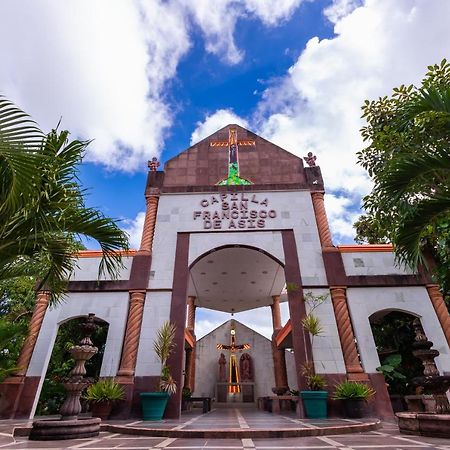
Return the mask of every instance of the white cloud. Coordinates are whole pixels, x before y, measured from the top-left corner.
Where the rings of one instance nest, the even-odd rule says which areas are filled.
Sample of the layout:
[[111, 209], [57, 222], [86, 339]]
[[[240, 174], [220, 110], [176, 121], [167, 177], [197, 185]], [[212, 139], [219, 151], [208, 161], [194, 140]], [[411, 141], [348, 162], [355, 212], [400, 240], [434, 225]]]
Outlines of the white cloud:
[[239, 313], [235, 313], [233, 317], [228, 313], [201, 308], [197, 308], [196, 313], [196, 317], [195, 332], [197, 339], [205, 335], [225, 322], [233, 318], [249, 327], [271, 340], [273, 329], [271, 315], [271, 311], [269, 307], [263, 307]]
[[390, 93], [393, 87], [403, 83], [417, 83], [425, 73], [427, 65], [437, 62], [447, 55], [450, 48], [450, 36], [448, 32], [449, 2], [432, 2], [401, 0], [394, 2], [387, 0], [367, 0], [364, 6], [353, 9], [355, 2], [335, 2], [335, 8], [347, 6], [351, 12], [337, 21], [335, 28], [336, 38], [330, 39], [312, 38], [284, 79], [266, 91], [257, 116], [260, 124], [260, 131], [268, 138], [287, 149], [303, 156], [308, 150], [316, 153], [328, 188], [364, 194], [371, 188], [364, 171], [356, 163], [355, 153], [364, 146], [359, 134], [362, 124], [360, 107], [366, 98], [373, 98]]
[[216, 55], [229, 64], [236, 64], [244, 58], [244, 51], [236, 46], [234, 38], [234, 33], [237, 21], [241, 18], [252, 16], [258, 18], [267, 26], [275, 26], [290, 17], [303, 0], [245, 0], [241, 1], [233, 0], [215, 0], [212, 5], [211, 0], [179, 0], [190, 14], [195, 24], [201, 28], [205, 41], [205, 47], [208, 52]]
[[216, 111], [212, 114], [207, 116], [203, 122], [197, 122], [196, 127], [191, 136], [191, 145], [192, 145], [207, 137], [216, 131], [222, 128], [228, 124], [236, 124], [246, 128], [248, 128], [248, 122], [244, 119], [235, 114], [232, 110], [228, 109], [221, 109]]
[[358, 204], [359, 198], [354, 198], [336, 195], [329, 192], [325, 197], [325, 205], [330, 228], [335, 238], [335, 243], [341, 243], [342, 240], [346, 242], [354, 240], [355, 232], [353, 224], [359, 216], [360, 214], [354, 211], [354, 205]]
[[[390, 94], [393, 87], [403, 84], [418, 83], [424, 75], [427, 66], [449, 56], [450, 38], [448, 31], [448, 18], [450, 14], [450, 2], [443, 1], [427, 2], [420, 0], [399, 0], [395, 2], [387, 0], [367, 0], [363, 6], [355, 8], [357, 1], [337, 1], [326, 12], [330, 20], [336, 21], [335, 29], [336, 37], [331, 39], [312, 38], [296, 62], [282, 79], [274, 82], [264, 93], [255, 118], [254, 128], [270, 140], [300, 156], [310, 151], [317, 154], [328, 192], [340, 192], [339, 197], [351, 200], [341, 205], [340, 214], [331, 217], [333, 231], [343, 237], [354, 235], [351, 229], [352, 211], [359, 207], [359, 199], [370, 190], [371, 184], [364, 170], [356, 165], [356, 152], [364, 147], [359, 131], [363, 124], [360, 108], [364, 100]], [[332, 202], [328, 201], [328, 206], [333, 207]]]
[[362, 0], [333, 0], [332, 4], [324, 10], [324, 15], [333, 23], [337, 23], [341, 19], [350, 13], [355, 9], [362, 4]]
[[89, 148], [85, 159], [130, 172], [137, 169], [145, 160], [159, 152], [164, 130], [171, 124], [171, 113], [162, 96], [163, 83], [174, 75], [178, 60], [190, 48], [182, 17], [174, 6], [161, 2], [138, 2], [75, 0], [62, 2], [44, 1], [27, 3], [26, 9], [21, 2], [1, 2], [0, 15], [3, 19], [0, 29], [0, 52], [3, 56], [0, 68], [0, 85], [4, 94], [11, 98], [32, 114], [45, 130], [54, 127], [62, 115], [62, 125], [70, 130], [74, 137], [95, 138]]
[[139, 212], [133, 220], [124, 220], [122, 228], [129, 236], [129, 245], [131, 249], [139, 249], [141, 241], [145, 217], [145, 212]]
[[[233, 35], [238, 17], [254, 16], [267, 25], [274, 25], [290, 16], [301, 0], [284, 0], [277, 8], [275, 0], [268, 0], [259, 5], [251, 0], [243, 3], [232, 0], [220, 0], [212, 7], [209, 1], [165, 0], [67, 0], [63, 2], [41, 0], [27, 3], [8, 1], [0, 2], [0, 15], [2, 22], [0, 29], [0, 51], [2, 58], [0, 69], [0, 88], [3, 94], [15, 102], [33, 116], [45, 131], [55, 127], [61, 116], [63, 127], [71, 131], [74, 138], [95, 139], [86, 152], [86, 160], [102, 164], [111, 169], [134, 171], [145, 167], [146, 160], [160, 153], [164, 137], [173, 120], [173, 113], [165, 95], [168, 81], [174, 78], [179, 61], [189, 50], [191, 43], [190, 35], [197, 26], [204, 34], [206, 50], [231, 63], [237, 63], [244, 53], [236, 47]], [[272, 8], [275, 12], [271, 17], [267, 14]]]

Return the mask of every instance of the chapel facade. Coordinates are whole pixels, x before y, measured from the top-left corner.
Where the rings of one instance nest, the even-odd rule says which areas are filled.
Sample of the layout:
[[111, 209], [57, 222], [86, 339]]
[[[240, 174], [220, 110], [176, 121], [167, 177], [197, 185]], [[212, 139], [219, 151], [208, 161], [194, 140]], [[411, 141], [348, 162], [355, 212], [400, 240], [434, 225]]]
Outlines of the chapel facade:
[[[391, 245], [334, 245], [324, 205], [324, 183], [313, 154], [302, 159], [237, 125], [228, 125], [170, 160], [159, 171], [157, 161], [150, 162], [145, 192], [146, 215], [140, 248], [123, 254], [124, 268], [117, 280], [96, 278], [101, 255], [98, 251], [80, 251], [77, 269], [70, 279], [67, 299], [55, 307], [48, 307], [49, 293], [39, 292], [28, 335], [18, 362], [19, 370], [0, 385], [0, 415], [7, 418], [33, 417], [59, 326], [66, 321], [92, 313], [109, 324], [109, 328], [100, 376], [116, 378], [126, 389], [126, 398], [115, 418], [140, 417], [139, 393], [154, 390], [161, 369], [153, 351], [153, 340], [159, 327], [168, 319], [176, 325], [176, 346], [169, 362], [172, 374], [180, 388], [170, 399], [166, 417], [175, 418], [180, 416], [182, 387], [196, 391], [196, 373], [202, 373], [201, 360], [196, 353], [195, 318], [196, 308], [206, 308], [233, 313], [265, 306], [272, 319], [273, 329], [269, 359], [274, 379], [253, 397], [273, 394], [270, 389], [305, 388], [302, 366], [313, 362], [316, 372], [326, 376], [329, 391], [339, 381], [346, 379], [369, 382], [377, 392], [373, 407], [378, 417], [389, 417], [392, 413], [383, 375], [375, 370], [380, 364], [370, 325], [370, 317], [394, 310], [407, 312], [419, 318], [426, 334], [440, 354], [435, 361], [441, 373], [450, 371], [450, 319], [439, 288], [425, 272], [416, 273], [395, 266]], [[324, 329], [323, 337], [312, 340], [301, 324], [308, 311], [304, 296], [309, 292], [327, 298], [315, 311]], [[281, 322], [280, 305], [287, 301], [290, 319], [285, 323]], [[249, 374], [256, 355], [242, 361], [242, 372]]]

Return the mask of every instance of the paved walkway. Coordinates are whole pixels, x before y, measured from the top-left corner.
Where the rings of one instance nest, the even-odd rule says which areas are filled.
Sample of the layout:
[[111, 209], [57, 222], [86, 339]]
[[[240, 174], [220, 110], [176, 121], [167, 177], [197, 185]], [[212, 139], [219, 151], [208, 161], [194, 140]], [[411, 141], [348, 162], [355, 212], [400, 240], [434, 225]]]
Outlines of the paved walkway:
[[[205, 449], [242, 449], [247, 450], [254, 449], [269, 450], [273, 449], [336, 450], [407, 450], [428, 449], [450, 450], [450, 440], [401, 435], [395, 423], [383, 423], [382, 429], [355, 434], [319, 436], [276, 439], [260, 438], [225, 439], [191, 438], [134, 436], [106, 432], [101, 432], [100, 437], [87, 439], [46, 442], [28, 441], [27, 437], [13, 437], [13, 426], [25, 426], [27, 422], [0, 421], [0, 450], [31, 449], [43, 450], [48, 449], [95, 450], [114, 449], [129, 450], [162, 449], [196, 450]], [[237, 425], [241, 429], [249, 428], [268, 429], [276, 423], [298, 426], [300, 422], [309, 427], [323, 427], [327, 423], [343, 422], [352, 423], [348, 421], [316, 421], [298, 420], [289, 415], [277, 416], [267, 413], [233, 410], [221, 411], [215, 414], [216, 410], [204, 415], [194, 413], [180, 421], [167, 421], [155, 423], [137, 421], [109, 422], [130, 427], [153, 427], [157, 425], [161, 430], [174, 429], [189, 429], [194, 430], [198, 427], [205, 427], [207, 423], [213, 430], [232, 429]]]
[[294, 412], [286, 411], [281, 414], [272, 414], [268, 412], [245, 408], [212, 409], [208, 414], [201, 414], [198, 409], [182, 415], [181, 420], [168, 420], [160, 422], [136, 421], [120, 422], [116, 421], [104, 426], [103, 431], [139, 435], [172, 437], [179, 438], [187, 437], [192, 438], [252, 438], [256, 437], [273, 438], [306, 436], [343, 433], [376, 430], [379, 426], [379, 419], [354, 420], [344, 419], [311, 420], [305, 419], [301, 420], [296, 417]]

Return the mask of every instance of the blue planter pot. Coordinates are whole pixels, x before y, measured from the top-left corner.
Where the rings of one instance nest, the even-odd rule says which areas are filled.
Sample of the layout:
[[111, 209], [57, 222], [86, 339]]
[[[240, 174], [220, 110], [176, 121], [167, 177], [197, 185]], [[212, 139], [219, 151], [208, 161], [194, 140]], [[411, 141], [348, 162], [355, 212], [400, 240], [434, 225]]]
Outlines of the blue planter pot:
[[166, 392], [148, 392], [140, 394], [143, 416], [143, 421], [155, 421], [162, 420], [163, 415], [170, 395]]
[[300, 395], [302, 399], [306, 414], [307, 418], [323, 419], [327, 418], [327, 405], [328, 391], [301, 391]]

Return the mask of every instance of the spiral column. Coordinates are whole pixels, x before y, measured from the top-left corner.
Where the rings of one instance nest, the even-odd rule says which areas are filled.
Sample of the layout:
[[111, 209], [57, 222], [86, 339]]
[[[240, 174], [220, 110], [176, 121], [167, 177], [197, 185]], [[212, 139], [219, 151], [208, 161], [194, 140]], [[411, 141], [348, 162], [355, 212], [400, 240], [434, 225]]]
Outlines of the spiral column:
[[325, 208], [324, 201], [324, 192], [312, 192], [311, 194], [313, 206], [314, 211], [318, 228], [319, 236], [322, 247], [333, 247], [333, 244], [330, 230]]
[[429, 296], [434, 308], [446, 338], [447, 342], [450, 347], [450, 316], [442, 295], [439, 289], [439, 285], [431, 284], [426, 286]]
[[28, 333], [20, 353], [17, 363], [18, 370], [13, 374], [16, 376], [25, 376], [28, 368], [41, 327], [48, 305], [50, 297], [50, 292], [46, 291], [40, 291], [37, 293], [36, 304], [28, 328]]
[[348, 307], [346, 293], [346, 289], [342, 287], [335, 287], [330, 289], [332, 301], [342, 350], [347, 373], [350, 374], [362, 374], [364, 371], [361, 365], [359, 357], [351, 320]]
[[128, 316], [120, 367], [118, 373], [119, 376], [134, 376], [138, 348], [143, 314], [146, 291], [131, 291]]
[[158, 195], [147, 195], [146, 198], [146, 213], [140, 247], [140, 252], [151, 253], [152, 249], [156, 220], [157, 211], [159, 199]]
[[273, 328], [274, 332], [280, 330], [282, 327], [281, 319], [280, 304], [280, 296], [278, 295], [274, 295], [276, 296], [272, 296], [273, 302], [271, 306], [272, 318]]
[[194, 296], [188, 296], [187, 305], [188, 305], [187, 318], [187, 324], [186, 328], [192, 333], [194, 333], [195, 325], [195, 316], [196, 308], [195, 301], [196, 297]]

